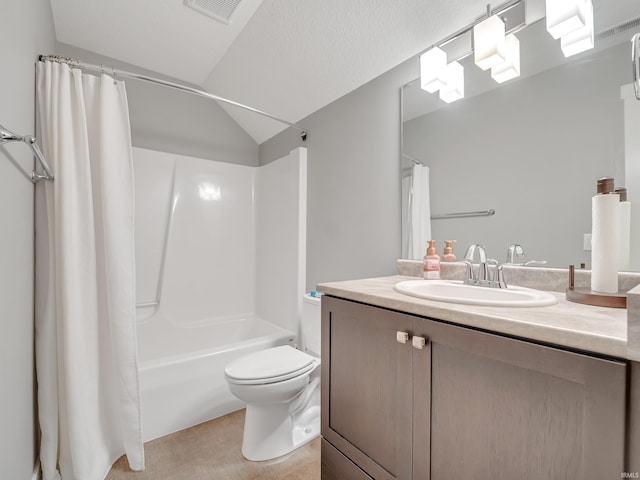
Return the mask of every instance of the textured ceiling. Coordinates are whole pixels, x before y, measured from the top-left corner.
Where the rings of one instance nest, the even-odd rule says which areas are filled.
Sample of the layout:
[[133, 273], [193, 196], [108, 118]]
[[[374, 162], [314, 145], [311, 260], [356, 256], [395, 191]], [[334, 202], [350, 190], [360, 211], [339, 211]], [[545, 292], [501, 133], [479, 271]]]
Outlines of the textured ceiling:
[[58, 41], [167, 75], [198, 85], [202, 84], [260, 5], [263, 0], [243, 0], [232, 18], [232, 23], [227, 25], [184, 6], [182, 0], [116, 0], [98, 1], [76, 0], [51, 0], [56, 36]]
[[[103, 2], [80, 0], [51, 0], [57, 40], [198, 85], [213, 93], [254, 107], [290, 121], [296, 122], [396, 66], [481, 16], [486, 10], [486, 0], [243, 0], [229, 26], [184, 7], [182, 0], [110, 0]], [[239, 109], [225, 107], [240, 125], [260, 144], [287, 127]], [[527, 0], [527, 22], [536, 20], [544, 16], [544, 0]], [[623, 5], [635, 5], [639, 0], [594, 0], [598, 14], [598, 3], [618, 9]]]
[[[400, 1], [378, 0], [265, 0], [255, 16], [212, 72], [205, 85], [207, 89], [267, 111], [274, 112], [291, 121], [298, 121], [406, 60], [436, 41], [481, 15], [485, 8], [485, 0], [406, 0]], [[259, 118], [238, 112], [234, 115], [253, 133], [261, 126], [257, 140], [260, 144], [283, 127], [271, 123], [267, 124]]]

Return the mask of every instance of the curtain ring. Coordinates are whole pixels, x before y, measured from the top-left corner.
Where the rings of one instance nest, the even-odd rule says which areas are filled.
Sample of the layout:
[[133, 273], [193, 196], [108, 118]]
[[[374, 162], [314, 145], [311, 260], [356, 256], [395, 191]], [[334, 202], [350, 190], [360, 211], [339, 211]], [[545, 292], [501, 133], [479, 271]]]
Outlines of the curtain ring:
[[113, 65], [112, 68], [113, 80], [114, 86], [117, 85], [116, 72], [115, 68]]

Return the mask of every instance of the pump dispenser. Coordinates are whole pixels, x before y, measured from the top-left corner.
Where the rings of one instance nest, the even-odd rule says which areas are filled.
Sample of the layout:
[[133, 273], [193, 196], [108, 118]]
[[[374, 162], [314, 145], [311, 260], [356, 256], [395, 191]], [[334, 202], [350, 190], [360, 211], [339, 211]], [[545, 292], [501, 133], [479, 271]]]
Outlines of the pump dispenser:
[[445, 245], [444, 252], [442, 260], [446, 262], [454, 261], [456, 260], [456, 256], [453, 252], [453, 248], [452, 244], [456, 242], [455, 240], [445, 240]]
[[440, 257], [436, 254], [435, 240], [429, 240], [426, 254], [424, 258], [423, 278], [429, 280], [435, 280], [440, 279]]

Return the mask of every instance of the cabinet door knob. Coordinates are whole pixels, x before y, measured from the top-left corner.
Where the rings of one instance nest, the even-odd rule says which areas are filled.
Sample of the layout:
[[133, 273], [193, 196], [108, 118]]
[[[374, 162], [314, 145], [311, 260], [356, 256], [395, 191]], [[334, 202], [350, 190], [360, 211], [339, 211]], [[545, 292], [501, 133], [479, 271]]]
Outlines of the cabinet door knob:
[[396, 338], [398, 343], [402, 343], [403, 344], [407, 343], [410, 337], [408, 333], [406, 332], [401, 331], [397, 331], [396, 334]]
[[412, 339], [412, 344], [414, 348], [419, 349], [423, 349], [427, 342], [427, 339], [424, 337], [414, 336]]

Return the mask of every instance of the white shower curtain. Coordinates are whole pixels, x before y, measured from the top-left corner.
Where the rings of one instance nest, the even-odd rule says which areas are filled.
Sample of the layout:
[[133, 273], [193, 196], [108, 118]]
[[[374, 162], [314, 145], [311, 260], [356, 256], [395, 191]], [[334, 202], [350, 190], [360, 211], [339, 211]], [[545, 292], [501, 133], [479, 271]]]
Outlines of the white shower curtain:
[[38, 183], [36, 206], [36, 359], [41, 446], [40, 457], [44, 480], [103, 480], [115, 460], [125, 452], [132, 470], [144, 470], [136, 344], [132, 158], [128, 109], [124, 84], [106, 75], [92, 76], [55, 62], [37, 62], [37, 85], [39, 132], [44, 152], [54, 171], [55, 181]]
[[414, 164], [411, 177], [411, 188], [409, 196], [408, 221], [409, 228], [408, 237], [408, 259], [422, 259], [426, 253], [427, 241], [431, 239], [431, 224], [429, 174], [429, 168], [421, 164]]

